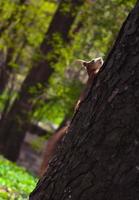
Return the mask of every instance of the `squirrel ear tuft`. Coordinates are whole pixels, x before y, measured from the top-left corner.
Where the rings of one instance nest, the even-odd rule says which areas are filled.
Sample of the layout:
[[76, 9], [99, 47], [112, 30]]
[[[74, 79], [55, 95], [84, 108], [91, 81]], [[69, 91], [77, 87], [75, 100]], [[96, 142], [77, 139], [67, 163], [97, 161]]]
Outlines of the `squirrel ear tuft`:
[[90, 61], [91, 63], [91, 64], [95, 62], [95, 59], [94, 59]]
[[78, 60], [77, 58], [76, 63], [80, 63], [82, 66], [83, 67], [87, 66], [86, 65], [86, 61], [79, 59]]

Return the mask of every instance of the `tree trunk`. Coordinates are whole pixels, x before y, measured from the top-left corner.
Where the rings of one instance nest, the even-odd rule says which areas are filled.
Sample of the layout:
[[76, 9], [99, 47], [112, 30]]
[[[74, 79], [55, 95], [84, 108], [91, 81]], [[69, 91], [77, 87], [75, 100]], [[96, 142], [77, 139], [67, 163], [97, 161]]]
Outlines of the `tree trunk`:
[[97, 77], [95, 79], [87, 98], [81, 104], [80, 108], [74, 116], [71, 123], [69, 130], [62, 143], [57, 150], [57, 152], [50, 164], [46, 174], [39, 181], [36, 188], [30, 196], [30, 200], [66, 200], [70, 199], [75, 200], [132, 200], [139, 200], [139, 124], [139, 41], [139, 0], [135, 7], [131, 12], [124, 24], [120, 32], [116, 42], [101, 70]]
[[[59, 35], [63, 43], [68, 43], [69, 39], [69, 32], [77, 14], [84, 1], [82, 0], [75, 0], [77, 1], [72, 0], [67, 2], [66, 0], [62, 0], [58, 7], [58, 8], [52, 20], [45, 38], [40, 48], [42, 59], [36, 63], [30, 71], [28, 75], [23, 83], [17, 99], [15, 101], [11, 109], [7, 115], [5, 122], [1, 125], [0, 130], [1, 128], [0, 135], [0, 150], [4, 155], [4, 156], [13, 161], [15, 161], [18, 157], [21, 145], [24, 138], [25, 134], [26, 125], [29, 120], [30, 113], [33, 108], [34, 104], [34, 100], [37, 95], [37, 91], [41, 92], [41, 89], [37, 86], [41, 85], [47, 87], [49, 79], [54, 70], [54, 65], [58, 60], [60, 55], [55, 50], [55, 45], [57, 45], [55, 38], [56, 35]], [[31, 88], [35, 88], [36, 92], [31, 92]]]
[[10, 74], [12, 72], [12, 68], [9, 66], [9, 62], [11, 61], [13, 54], [13, 48], [9, 48], [7, 52], [6, 58], [4, 62], [2, 62], [2, 66], [0, 66], [1, 67], [0, 72], [0, 93], [1, 95], [4, 90], [9, 80]]
[[46, 136], [48, 133], [48, 131], [47, 131], [38, 125], [30, 122], [28, 126], [28, 130], [27, 131], [31, 134], [41, 136]]

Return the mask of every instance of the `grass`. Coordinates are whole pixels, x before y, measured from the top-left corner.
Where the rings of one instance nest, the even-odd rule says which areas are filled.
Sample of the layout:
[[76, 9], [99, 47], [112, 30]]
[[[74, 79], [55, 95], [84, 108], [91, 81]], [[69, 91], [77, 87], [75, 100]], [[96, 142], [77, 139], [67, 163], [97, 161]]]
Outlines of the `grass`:
[[23, 168], [22, 168], [18, 166], [14, 163], [12, 163], [0, 156], [0, 200], [27, 200], [30, 192], [33, 190], [36, 184], [37, 180], [38, 179], [34, 177]]

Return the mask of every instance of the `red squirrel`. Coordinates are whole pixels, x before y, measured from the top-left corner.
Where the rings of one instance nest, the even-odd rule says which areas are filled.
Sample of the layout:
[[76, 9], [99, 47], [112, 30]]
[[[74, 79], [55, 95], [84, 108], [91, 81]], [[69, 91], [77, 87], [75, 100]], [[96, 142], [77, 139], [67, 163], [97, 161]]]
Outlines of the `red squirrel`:
[[87, 81], [85, 90], [81, 93], [79, 100], [78, 100], [76, 105], [75, 107], [75, 111], [77, 111], [81, 103], [86, 97], [96, 75], [99, 71], [103, 64], [103, 59], [100, 57], [93, 59], [92, 60], [87, 62], [87, 61], [82, 60], [78, 60], [86, 70], [88, 75], [88, 79]]
[[[49, 163], [49, 162], [52, 158], [55, 153], [57, 147], [60, 142], [66, 133], [68, 129], [69, 125], [70, 124], [66, 125], [55, 133], [48, 141], [47, 144], [44, 154], [43, 160], [40, 168], [40, 172], [39, 175], [42, 176], [47, 170]], [[103, 59], [99, 57], [99, 58], [94, 59], [88, 62], [83, 60], [77, 60], [83, 65], [81, 66], [85, 67], [88, 75], [88, 80], [87, 82], [85, 91], [81, 94], [79, 99], [75, 107], [75, 111], [79, 108], [80, 104], [85, 98], [88, 93], [88, 91], [90, 88], [94, 79], [94, 78], [100, 69], [103, 64]]]
[[48, 140], [45, 150], [43, 158], [43, 160], [40, 167], [39, 176], [42, 177], [43, 175], [47, 170], [49, 163], [56, 151], [56, 149], [58, 145], [62, 139], [63, 137], [66, 133], [69, 125], [68, 124], [66, 125], [59, 130], [53, 134], [51, 138]]

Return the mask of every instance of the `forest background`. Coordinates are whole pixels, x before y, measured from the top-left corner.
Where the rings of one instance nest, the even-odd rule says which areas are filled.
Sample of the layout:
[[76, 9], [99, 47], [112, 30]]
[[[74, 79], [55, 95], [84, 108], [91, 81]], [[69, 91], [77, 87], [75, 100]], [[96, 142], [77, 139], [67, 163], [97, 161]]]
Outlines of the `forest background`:
[[[0, 153], [12, 161], [18, 161], [20, 154], [22, 145], [28, 132], [38, 135], [31, 143], [32, 148], [38, 151], [45, 146], [45, 142], [62, 124], [73, 117], [74, 107], [84, 87], [87, 77], [86, 73], [77, 60], [78, 59], [90, 60], [93, 58], [101, 56], [105, 59], [113, 44], [120, 28], [127, 15], [135, 3], [135, 0], [85, 0], [79, 8], [77, 13], [73, 8], [73, 13], [74, 19], [70, 25], [69, 30], [65, 33], [64, 25], [60, 30], [58, 24], [62, 23], [60, 16], [56, 19], [58, 23], [53, 26], [53, 35], [50, 31], [53, 19], [61, 1], [51, 0], [1, 0], [0, 3]], [[67, 16], [71, 6], [65, 3], [64, 11]], [[49, 70], [47, 66], [41, 70], [46, 61], [51, 66]]]

